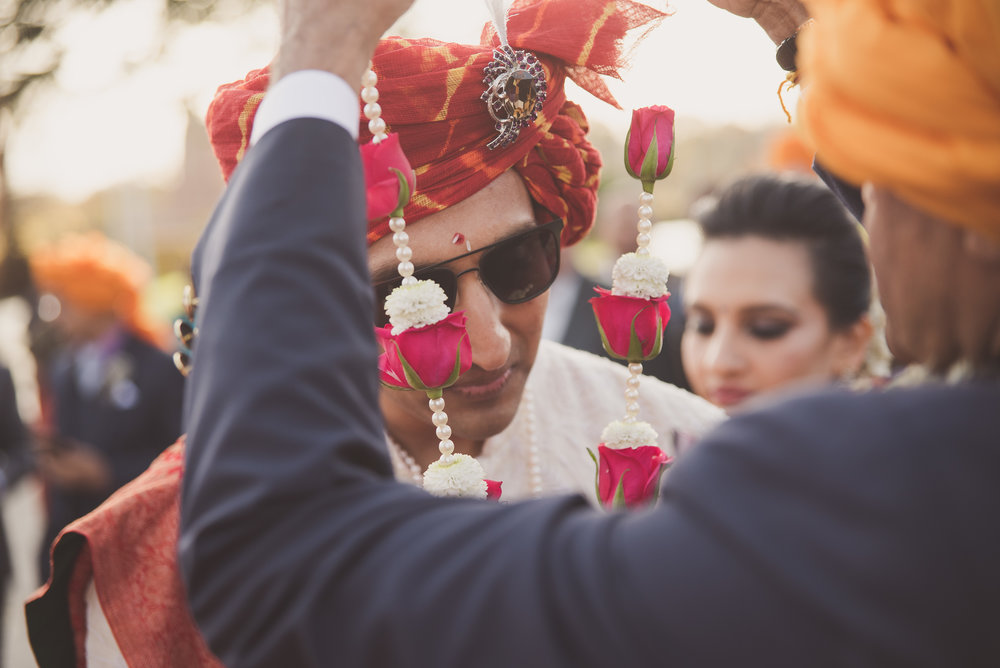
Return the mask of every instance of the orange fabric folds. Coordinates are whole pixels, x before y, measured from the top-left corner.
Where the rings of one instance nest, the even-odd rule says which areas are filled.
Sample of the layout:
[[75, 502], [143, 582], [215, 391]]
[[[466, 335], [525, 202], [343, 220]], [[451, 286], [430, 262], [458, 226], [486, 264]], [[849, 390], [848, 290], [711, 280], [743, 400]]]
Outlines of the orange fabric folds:
[[801, 121], [822, 163], [843, 178], [856, 183], [868, 181], [890, 188], [910, 203], [944, 219], [1000, 240], [1000, 2], [988, 0], [814, 0], [808, 3], [816, 22], [804, 31], [798, 60], [806, 87], [800, 106]]
[[[390, 132], [399, 133], [401, 144], [417, 176], [417, 189], [404, 213], [408, 224], [455, 204], [478, 191], [510, 167], [519, 171], [536, 203], [565, 219], [562, 241], [565, 246], [580, 240], [593, 224], [601, 158], [587, 139], [588, 123], [580, 107], [566, 100], [564, 83], [567, 76], [600, 99], [618, 106], [599, 75], [617, 76], [623, 61], [623, 40], [632, 28], [653, 28], [666, 14], [630, 0], [517, 0], [510, 9], [506, 30], [510, 46], [533, 53], [542, 63], [547, 81], [547, 98], [535, 124], [521, 130], [516, 142], [492, 151], [485, 145], [498, 134], [481, 95], [484, 91], [483, 70], [493, 58], [493, 47], [500, 43], [491, 27], [484, 29], [481, 45], [463, 45], [427, 39], [385, 38], [373, 58], [383, 114]], [[245, 80], [222, 86], [208, 111], [207, 123], [214, 150], [227, 179], [246, 149], [254, 115], [268, 83], [267, 69], [251, 72]], [[387, 219], [369, 225], [368, 240], [370, 244], [388, 232]], [[362, 143], [370, 139], [359, 101], [359, 124]]]

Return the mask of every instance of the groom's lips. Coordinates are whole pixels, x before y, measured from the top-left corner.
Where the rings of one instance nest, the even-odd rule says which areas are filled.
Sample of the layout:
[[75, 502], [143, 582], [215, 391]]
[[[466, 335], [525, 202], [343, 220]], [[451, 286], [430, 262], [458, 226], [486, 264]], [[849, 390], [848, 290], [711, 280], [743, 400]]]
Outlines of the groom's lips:
[[509, 367], [502, 372], [482, 379], [478, 379], [472, 382], [454, 386], [451, 389], [456, 393], [468, 399], [477, 400], [487, 398], [491, 398], [499, 394], [506, 385], [512, 375], [512, 369]]

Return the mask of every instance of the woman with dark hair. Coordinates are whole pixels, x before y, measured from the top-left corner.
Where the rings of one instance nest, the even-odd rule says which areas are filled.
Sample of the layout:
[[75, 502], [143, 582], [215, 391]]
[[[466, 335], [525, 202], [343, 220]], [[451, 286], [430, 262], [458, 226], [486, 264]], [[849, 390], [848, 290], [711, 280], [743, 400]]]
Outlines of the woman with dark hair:
[[723, 191], [715, 204], [699, 218], [705, 243], [686, 283], [687, 323], [682, 343], [683, 364], [695, 392], [731, 412], [758, 394], [856, 377], [863, 364], [872, 329], [869, 314], [872, 290], [871, 272], [858, 224], [830, 191], [820, 183], [791, 176], [757, 175], [741, 178]]

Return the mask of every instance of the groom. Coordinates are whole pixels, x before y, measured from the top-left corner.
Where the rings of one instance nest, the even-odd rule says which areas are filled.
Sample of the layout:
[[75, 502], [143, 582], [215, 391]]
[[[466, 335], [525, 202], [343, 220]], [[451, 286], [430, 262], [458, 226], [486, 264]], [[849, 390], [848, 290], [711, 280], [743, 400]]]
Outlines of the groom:
[[[473, 367], [443, 394], [456, 451], [478, 458], [490, 479], [502, 480], [505, 501], [560, 492], [592, 493], [594, 466], [583, 447], [621, 413], [625, 370], [551, 342], [540, 342], [550, 285], [558, 269], [557, 246], [570, 246], [585, 237], [594, 221], [602, 158], [588, 138], [589, 122], [571, 98], [567, 83], [571, 78], [604, 102], [614, 102], [598, 74], [612, 74], [619, 63], [623, 39], [632, 28], [643, 32], [666, 16], [650, 7], [626, 0], [519, 0], [512, 5], [506, 33], [510, 44], [538, 61], [544, 74], [533, 83], [546, 94], [536, 120], [521, 128], [511, 145], [490, 148], [498, 132], [483, 100], [485, 67], [493, 58], [493, 46], [390, 37], [381, 41], [372, 59], [381, 114], [417, 174], [416, 189], [403, 214], [418, 279], [432, 272], [455, 300], [448, 305], [466, 314]], [[270, 82], [268, 69], [260, 69], [241, 80], [220, 87], [207, 113], [208, 133], [225, 178], [231, 177], [251, 138], [261, 137], [274, 108], [262, 100]], [[397, 478], [411, 480], [439, 457], [437, 437], [424, 392], [381, 388], [379, 399]], [[641, 414], [665, 440], [676, 430], [698, 437], [721, 418], [720, 412], [691, 394], [649, 379], [642, 384]], [[381, 299], [390, 293], [399, 260], [386, 217], [373, 216], [367, 227], [368, 263], [376, 288], [378, 324], [386, 324]], [[298, 74], [280, 85], [304, 100], [327, 100], [322, 79], [312, 88], [315, 73]], [[558, 410], [565, 424], [532, 418]], [[359, 131], [362, 144], [371, 140], [366, 120]], [[357, 115], [357, 91], [344, 102]], [[589, 328], [598, 332], [591, 314]]]
[[[923, 4], [920, 16], [870, 0], [815, 1], [816, 50], [838, 42], [855, 67], [844, 80], [871, 95], [886, 89], [884, 73], [905, 92], [847, 123], [854, 133], [911, 111], [910, 94], [935, 95], [909, 68], [884, 62], [918, 55], [962, 95], [945, 96], [980, 134], [968, 144], [965, 124], [942, 128], [968, 176], [960, 184], [943, 170], [915, 189], [907, 145], [924, 139], [920, 126], [884, 145], [857, 144], [844, 156], [836, 122], [851, 111], [841, 95], [826, 98], [829, 115], [811, 127], [826, 165], [866, 185], [873, 254], [896, 344], [939, 371], [963, 360], [966, 377], [956, 385], [892, 391], [870, 396], [827, 394], [729, 421], [671, 472], [660, 507], [645, 514], [598, 516], [576, 497], [501, 506], [437, 499], [392, 480], [378, 411], [365, 258], [363, 180], [352, 128], [354, 88], [382, 31], [406, 8], [409, 0], [367, 0], [363, 3], [287, 0], [281, 53], [268, 99], [277, 111], [303, 70], [325, 70], [309, 87], [351, 100], [348, 119], [306, 117], [297, 110], [278, 111], [244, 159], [193, 260], [204, 315], [187, 400], [189, 446], [179, 550], [191, 608], [211, 649], [229, 666], [470, 666], [739, 665], [997, 665], [1000, 653], [995, 627], [1000, 596], [998, 513], [1000, 369], [1000, 177], [985, 170], [994, 147], [1000, 62], [990, 50], [1000, 34], [1000, 19], [984, 0]], [[832, 76], [817, 68], [810, 93], [827, 94]], [[929, 154], [928, 170], [943, 169]]]

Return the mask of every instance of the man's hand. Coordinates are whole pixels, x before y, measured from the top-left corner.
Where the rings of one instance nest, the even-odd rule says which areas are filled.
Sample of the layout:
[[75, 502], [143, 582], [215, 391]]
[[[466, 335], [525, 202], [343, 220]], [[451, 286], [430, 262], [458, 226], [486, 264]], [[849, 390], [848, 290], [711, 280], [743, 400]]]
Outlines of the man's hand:
[[755, 19], [776, 45], [796, 32], [800, 26], [808, 20], [809, 16], [808, 12], [800, 0], [708, 0], [714, 5], [738, 16]]
[[105, 492], [110, 488], [112, 475], [110, 466], [105, 457], [90, 446], [76, 441], [64, 441], [58, 444], [50, 440], [39, 440], [36, 452], [37, 466], [39, 473], [46, 482], [64, 490], [72, 492]]
[[274, 64], [272, 81], [276, 81], [282, 76], [301, 69], [317, 69], [329, 71], [340, 76], [351, 85], [358, 83], [382, 34], [409, 8], [414, 0], [284, 0], [282, 7], [282, 33], [279, 54]]

